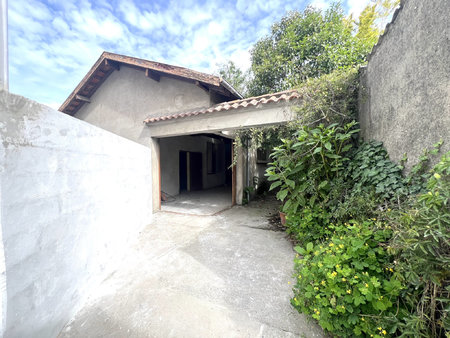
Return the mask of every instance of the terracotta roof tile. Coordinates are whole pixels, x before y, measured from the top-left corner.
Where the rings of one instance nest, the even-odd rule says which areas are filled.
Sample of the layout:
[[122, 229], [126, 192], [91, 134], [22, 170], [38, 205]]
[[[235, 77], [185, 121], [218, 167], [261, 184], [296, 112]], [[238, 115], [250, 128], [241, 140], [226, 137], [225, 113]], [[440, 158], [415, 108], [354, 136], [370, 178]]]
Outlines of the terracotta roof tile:
[[255, 107], [260, 105], [264, 105], [270, 103], [286, 102], [300, 98], [300, 94], [295, 90], [291, 90], [282, 92], [266, 94], [261, 96], [238, 100], [220, 103], [208, 108], [200, 108], [196, 110], [185, 112], [181, 112], [169, 115], [156, 117], [150, 117], [143, 121], [144, 123], [149, 124], [157, 122], [199, 115], [231, 110], [253, 106]]

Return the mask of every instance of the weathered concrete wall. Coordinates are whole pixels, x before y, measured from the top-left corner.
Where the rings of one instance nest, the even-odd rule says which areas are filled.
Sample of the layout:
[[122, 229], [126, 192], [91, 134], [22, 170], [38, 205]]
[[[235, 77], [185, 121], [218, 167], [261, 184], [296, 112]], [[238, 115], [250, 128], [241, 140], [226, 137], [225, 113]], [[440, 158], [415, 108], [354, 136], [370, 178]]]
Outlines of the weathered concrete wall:
[[234, 130], [244, 128], [281, 124], [292, 120], [296, 115], [291, 109], [292, 103], [273, 103], [255, 106], [239, 109], [233, 109], [187, 117], [177, 119], [173, 119], [148, 125], [149, 130], [151, 137], [167, 137], [203, 133], [207, 133]]
[[114, 266], [140, 229], [151, 221], [151, 150], [145, 147], [16, 95], [0, 92], [0, 153], [1, 227], [4, 246], [6, 271], [6, 294], [7, 302], [4, 332], [4, 337], [54, 337], [80, 306], [93, 287], [113, 271]]
[[[179, 137], [164, 138], [159, 140], [160, 144], [161, 176], [161, 189], [165, 192], [171, 195], [178, 195], [179, 193], [180, 182], [179, 177], [179, 151], [202, 152], [202, 175], [203, 189], [207, 189], [219, 186], [225, 184], [225, 169], [215, 174], [207, 174], [207, 142], [217, 143], [221, 140], [203, 136], [183, 136]], [[222, 151], [217, 155], [223, 158], [225, 153]]]
[[147, 127], [142, 123], [148, 116], [159, 116], [188, 109], [202, 107], [210, 107], [210, 97], [208, 93], [195, 85], [191, 83], [184, 81], [162, 76], [158, 82], [145, 76], [144, 72], [125, 66], [118, 71], [114, 71], [98, 89], [91, 98], [91, 103], [85, 105], [76, 113], [75, 117], [129, 139], [150, 146], [150, 137]]
[[425, 148], [429, 148], [440, 139], [445, 139], [443, 151], [450, 150], [450, 26], [449, 22], [450, 12], [450, 5], [448, 0], [425, 1], [421, 0], [402, 1], [402, 8], [370, 56], [366, 71], [362, 72], [361, 82], [363, 87], [360, 93], [360, 120], [363, 137], [368, 140], [375, 139], [383, 142], [393, 160], [399, 161], [406, 152], [408, 156], [407, 169], [415, 164]]

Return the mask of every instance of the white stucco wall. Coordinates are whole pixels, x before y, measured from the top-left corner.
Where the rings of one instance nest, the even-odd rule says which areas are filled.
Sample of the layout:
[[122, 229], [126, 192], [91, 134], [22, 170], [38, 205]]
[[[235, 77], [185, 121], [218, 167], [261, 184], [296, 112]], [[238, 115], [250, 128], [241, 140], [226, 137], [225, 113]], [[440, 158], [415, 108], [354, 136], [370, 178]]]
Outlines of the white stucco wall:
[[153, 153], [153, 183], [153, 210], [158, 210], [160, 205], [159, 176], [160, 169], [159, 162], [159, 143], [157, 139], [152, 139], [149, 128], [142, 122], [150, 116], [158, 116], [201, 107], [209, 107], [212, 102], [209, 93], [190, 82], [163, 76], [162, 75], [159, 82], [147, 77], [144, 71], [128, 67], [123, 65], [119, 71], [114, 71], [96, 91], [90, 99], [92, 103], [85, 103], [74, 116], [89, 123], [144, 145], [150, 147]]
[[3, 315], [3, 333], [5, 337], [55, 337], [96, 285], [112, 272], [121, 255], [143, 226], [151, 222], [151, 150], [145, 147], [16, 95], [0, 92], [0, 173], [1, 211], [0, 218], [6, 269], [6, 291], [1, 298], [7, 301], [2, 303]]
[[[225, 184], [225, 166], [223, 171], [212, 174], [207, 174], [207, 142], [218, 143], [222, 141], [213, 138], [202, 136], [183, 136], [179, 137], [163, 138], [159, 140], [160, 144], [161, 174], [161, 190], [171, 195], [178, 195], [180, 183], [179, 176], [179, 151], [200, 152], [202, 153], [202, 177], [203, 189], [207, 189], [219, 186]], [[224, 158], [224, 147], [221, 147], [222, 151], [217, 154], [218, 157]]]

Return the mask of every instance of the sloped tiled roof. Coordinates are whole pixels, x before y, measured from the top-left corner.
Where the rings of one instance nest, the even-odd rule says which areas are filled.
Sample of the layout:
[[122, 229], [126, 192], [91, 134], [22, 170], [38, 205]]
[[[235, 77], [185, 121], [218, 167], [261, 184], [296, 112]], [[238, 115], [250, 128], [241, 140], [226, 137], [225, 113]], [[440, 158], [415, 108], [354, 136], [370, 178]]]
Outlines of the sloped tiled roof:
[[217, 112], [226, 111], [249, 107], [255, 107], [260, 105], [264, 105], [269, 103], [288, 102], [295, 99], [299, 99], [300, 95], [296, 90], [290, 90], [286, 91], [267, 94], [260, 96], [237, 100], [220, 103], [208, 108], [202, 108], [185, 112], [182, 112], [164, 116], [154, 117], [150, 117], [143, 121], [148, 124], [157, 122], [188, 117], [193, 116], [213, 113]]
[[145, 72], [147, 76], [159, 81], [160, 76], [165, 76], [185, 80], [194, 83], [202, 88], [215, 91], [231, 99], [242, 98], [242, 96], [230, 85], [225, 80], [220, 77], [200, 72], [186, 68], [133, 57], [107, 52], [103, 52], [97, 61], [78, 85], [61, 106], [59, 110], [68, 114], [73, 115], [85, 104], [111, 73], [115, 70], [119, 70], [121, 66], [131, 67]]

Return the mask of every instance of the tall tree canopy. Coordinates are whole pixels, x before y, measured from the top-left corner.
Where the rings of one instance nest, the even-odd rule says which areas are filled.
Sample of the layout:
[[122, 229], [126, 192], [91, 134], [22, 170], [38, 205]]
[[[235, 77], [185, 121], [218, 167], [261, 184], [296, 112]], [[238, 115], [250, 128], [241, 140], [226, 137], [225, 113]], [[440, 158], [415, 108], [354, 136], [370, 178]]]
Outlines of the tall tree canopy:
[[245, 97], [247, 93], [247, 89], [248, 79], [249, 76], [248, 71], [245, 72], [240, 69], [231, 59], [228, 63], [220, 64], [218, 71], [219, 75], [223, 78], [237, 90], [241, 94]]
[[253, 78], [249, 86], [250, 95], [260, 95], [265, 93], [287, 89], [311, 77], [317, 77], [323, 74], [327, 74], [336, 69], [349, 67], [363, 62], [370, 48], [353, 34], [353, 22], [345, 16], [340, 4], [335, 3], [325, 12], [308, 6], [303, 12], [294, 11], [289, 13], [278, 22], [273, 25], [270, 35], [258, 41], [251, 51]]

